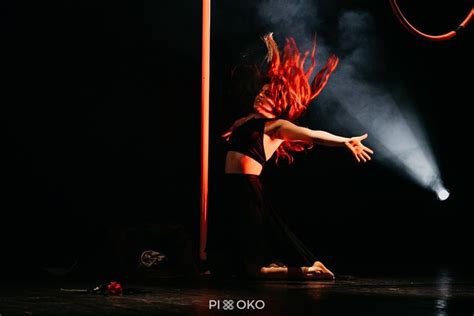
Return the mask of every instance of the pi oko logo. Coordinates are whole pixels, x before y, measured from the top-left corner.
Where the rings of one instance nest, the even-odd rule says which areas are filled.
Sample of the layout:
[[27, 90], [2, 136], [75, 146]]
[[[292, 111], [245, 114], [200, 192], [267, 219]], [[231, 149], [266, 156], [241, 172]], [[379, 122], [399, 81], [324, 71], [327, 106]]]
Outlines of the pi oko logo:
[[227, 311], [234, 310], [261, 310], [265, 308], [265, 302], [262, 300], [236, 300], [238, 301], [232, 300], [209, 300], [209, 310], [229, 310]]

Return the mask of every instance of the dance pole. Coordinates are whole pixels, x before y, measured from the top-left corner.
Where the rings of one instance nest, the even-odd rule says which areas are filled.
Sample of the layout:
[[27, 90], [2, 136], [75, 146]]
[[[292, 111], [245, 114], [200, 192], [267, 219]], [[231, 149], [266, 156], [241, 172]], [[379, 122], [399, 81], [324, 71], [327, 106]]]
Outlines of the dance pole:
[[199, 255], [201, 260], [207, 260], [207, 255], [205, 251], [207, 239], [207, 222], [208, 200], [208, 177], [209, 155], [209, 110], [210, 66], [210, 13], [211, 15], [210, 4], [211, 0], [203, 0], [202, 5], [202, 80], [201, 84], [202, 88], [201, 95], [201, 183], [200, 181], [201, 189], [200, 228], [200, 240]]

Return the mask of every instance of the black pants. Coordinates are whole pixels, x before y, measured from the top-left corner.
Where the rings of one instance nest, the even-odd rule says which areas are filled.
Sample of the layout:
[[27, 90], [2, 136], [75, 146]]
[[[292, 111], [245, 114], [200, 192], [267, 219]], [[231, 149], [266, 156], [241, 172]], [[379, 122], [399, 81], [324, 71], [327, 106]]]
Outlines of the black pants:
[[267, 266], [271, 263], [280, 263], [290, 266], [312, 265], [315, 260], [314, 256], [311, 252], [295, 235], [272, 207], [266, 196], [259, 176], [242, 174], [226, 174], [223, 183], [220, 187], [220, 194], [218, 206], [210, 208], [208, 217], [209, 229], [207, 251], [211, 272], [215, 275], [254, 275], [260, 267]]

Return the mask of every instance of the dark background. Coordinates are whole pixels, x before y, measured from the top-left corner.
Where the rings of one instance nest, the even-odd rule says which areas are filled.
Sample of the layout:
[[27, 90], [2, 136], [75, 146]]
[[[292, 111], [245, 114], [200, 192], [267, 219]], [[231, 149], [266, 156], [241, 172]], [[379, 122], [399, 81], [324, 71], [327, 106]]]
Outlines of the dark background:
[[[1, 217], [0, 224], [1, 276], [38, 276], [43, 266], [66, 265], [77, 259], [83, 271], [103, 271], [116, 263], [116, 232], [128, 227], [141, 227], [145, 224], [178, 225], [194, 247], [193, 255], [197, 258], [199, 224], [199, 174], [201, 1], [97, 1], [20, 2], [1, 1], [2, 76]], [[432, 270], [446, 265], [463, 272], [472, 264], [471, 200], [469, 194], [470, 149], [472, 93], [472, 25], [460, 36], [443, 43], [425, 42], [410, 35], [395, 19], [387, 1], [338, 1], [338, 7], [327, 10], [325, 31], [337, 21], [338, 13], [344, 9], [360, 9], [370, 12], [375, 18], [378, 37], [383, 39], [382, 53], [388, 61], [386, 70], [377, 80], [404, 86], [423, 118], [446, 185], [453, 196], [443, 204], [429, 192], [375, 161], [363, 166], [355, 164], [349, 154], [340, 149], [320, 148], [297, 156], [295, 164], [269, 167], [263, 174], [284, 217], [321, 259], [340, 273], [400, 273]], [[211, 209], [219, 200], [219, 186], [223, 165], [223, 144], [219, 137], [241, 110], [234, 99], [230, 72], [237, 65], [255, 61], [241, 54], [252, 46], [252, 55], [263, 57], [265, 50], [259, 37], [269, 31], [256, 17], [254, 1], [229, 1], [213, 1], [211, 112], [211, 151], [210, 196]], [[414, 24], [429, 32], [441, 32], [455, 28], [471, 6], [469, 0], [428, 5], [418, 1], [399, 1]]]

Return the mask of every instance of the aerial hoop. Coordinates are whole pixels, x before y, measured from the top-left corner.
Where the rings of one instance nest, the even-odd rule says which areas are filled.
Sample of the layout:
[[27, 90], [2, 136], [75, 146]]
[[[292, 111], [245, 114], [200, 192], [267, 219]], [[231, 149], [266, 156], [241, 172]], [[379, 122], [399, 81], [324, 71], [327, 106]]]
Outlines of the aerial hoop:
[[396, 0], [390, 0], [390, 4], [394, 13], [400, 22], [409, 32], [418, 37], [426, 40], [433, 41], [443, 41], [448, 40], [452, 38], [465, 28], [466, 28], [469, 22], [473, 19], [474, 15], [474, 5], [468, 14], [465, 18], [459, 25], [456, 29], [444, 34], [438, 35], [432, 35], [424, 33], [420, 31], [411, 24], [406, 18], [401, 11], [400, 7], [398, 5]]

